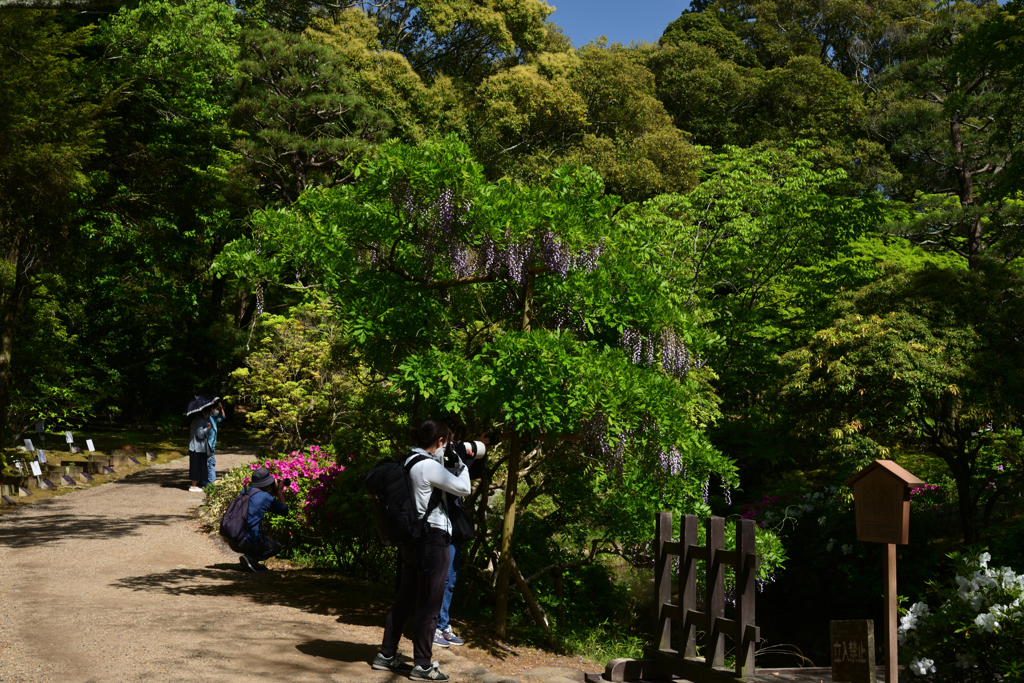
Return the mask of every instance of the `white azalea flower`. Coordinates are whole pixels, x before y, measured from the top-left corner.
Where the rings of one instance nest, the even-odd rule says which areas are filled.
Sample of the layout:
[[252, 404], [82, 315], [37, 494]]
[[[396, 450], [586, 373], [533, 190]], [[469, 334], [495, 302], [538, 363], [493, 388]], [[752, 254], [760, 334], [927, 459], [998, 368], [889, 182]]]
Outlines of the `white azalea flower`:
[[917, 675], [921, 676], [936, 672], [933, 660], [925, 658], [918, 659], [916, 658], [910, 662], [909, 667], [911, 671]]
[[836, 539], [832, 538], [828, 541], [826, 548], [827, 552], [831, 552], [834, 546]]
[[845, 544], [841, 546], [841, 549], [844, 555], [848, 555], [852, 553], [854, 547], [850, 544]]
[[969, 653], [964, 655], [957, 653], [956, 656], [956, 661], [955, 665], [959, 668], [966, 669], [977, 668], [978, 666], [975, 656]]
[[991, 613], [984, 614], [981, 614], [976, 617], [974, 621], [975, 625], [978, 627], [979, 631], [984, 630], [990, 633], [994, 632], [995, 629], [999, 628], [999, 623], [997, 620], [995, 615]]

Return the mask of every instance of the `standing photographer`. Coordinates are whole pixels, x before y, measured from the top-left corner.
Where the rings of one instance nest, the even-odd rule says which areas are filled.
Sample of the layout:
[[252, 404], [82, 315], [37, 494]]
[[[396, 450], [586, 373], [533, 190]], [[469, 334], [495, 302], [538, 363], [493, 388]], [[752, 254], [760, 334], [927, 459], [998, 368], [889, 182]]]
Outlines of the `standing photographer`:
[[[417, 517], [426, 519], [427, 529], [420, 541], [404, 544], [399, 547], [402, 565], [399, 590], [394, 606], [388, 615], [380, 650], [372, 662], [372, 668], [407, 674], [413, 681], [445, 681], [450, 680], [432, 660], [432, 649], [438, 614], [441, 607], [450, 562], [449, 549], [452, 529], [443, 492], [465, 497], [471, 490], [468, 469], [460, 462], [450, 470], [445, 468], [443, 458], [446, 445], [451, 441], [452, 431], [445, 423], [428, 419], [412, 432], [413, 447], [404, 462], [425, 455], [408, 470], [409, 483]], [[406, 622], [410, 617], [415, 665], [410, 672], [398, 657], [397, 650]]]
[[288, 480], [282, 483], [277, 482], [265, 467], [253, 471], [250, 488], [260, 489], [250, 498], [246, 522], [246, 526], [249, 530], [244, 539], [232, 548], [237, 552], [241, 552], [240, 563], [252, 572], [266, 571], [268, 568], [258, 563], [278, 554], [283, 549], [280, 543], [264, 534], [262, 526], [263, 517], [268, 512], [279, 514], [287, 514], [288, 510], [284, 495]]
[[[469, 510], [462, 508], [460, 497], [447, 494], [447, 500], [449, 517], [453, 525], [452, 538], [449, 554], [450, 559], [441, 608], [438, 615], [434, 637], [434, 645], [445, 648], [455, 645], [463, 645], [464, 641], [455, 634], [450, 624], [449, 613], [461, 563], [460, 552], [461, 545], [473, 537], [474, 531]], [[484, 458], [486, 457], [488, 438], [483, 441], [454, 442], [446, 449], [445, 458], [446, 467], [454, 467], [459, 460], [467, 467], [471, 480], [480, 478]]]

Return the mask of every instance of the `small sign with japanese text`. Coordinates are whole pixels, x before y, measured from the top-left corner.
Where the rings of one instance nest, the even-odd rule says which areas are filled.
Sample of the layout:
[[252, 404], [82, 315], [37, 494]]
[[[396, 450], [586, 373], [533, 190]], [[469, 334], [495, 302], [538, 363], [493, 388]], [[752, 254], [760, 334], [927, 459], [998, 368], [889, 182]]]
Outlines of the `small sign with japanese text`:
[[834, 683], [876, 683], [875, 648], [873, 621], [869, 620], [830, 621], [832, 676]]

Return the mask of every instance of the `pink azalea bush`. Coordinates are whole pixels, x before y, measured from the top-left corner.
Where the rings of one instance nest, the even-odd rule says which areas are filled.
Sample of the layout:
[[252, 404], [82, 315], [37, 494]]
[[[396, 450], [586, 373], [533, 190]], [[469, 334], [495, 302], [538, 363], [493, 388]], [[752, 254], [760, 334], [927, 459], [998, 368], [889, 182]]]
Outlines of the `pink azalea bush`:
[[[286, 494], [289, 507], [289, 515], [270, 518], [270, 523], [275, 532], [287, 534], [290, 539], [297, 541], [301, 538], [317, 534], [323, 521], [325, 504], [337, 478], [346, 468], [335, 459], [332, 447], [314, 445], [305, 450], [296, 450], [283, 457], [270, 457], [248, 465], [251, 472], [264, 466], [279, 481], [290, 479]], [[251, 479], [250, 475], [243, 481], [247, 485]]]

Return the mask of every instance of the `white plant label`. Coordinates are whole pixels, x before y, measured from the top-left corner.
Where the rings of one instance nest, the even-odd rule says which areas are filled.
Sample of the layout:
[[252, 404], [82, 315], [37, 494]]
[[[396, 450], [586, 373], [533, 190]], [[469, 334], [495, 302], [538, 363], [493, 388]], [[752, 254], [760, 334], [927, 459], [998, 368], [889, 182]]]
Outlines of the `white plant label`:
[[28, 451], [31, 452], [35, 451], [35, 449], [32, 441], [33, 440], [25, 438], [24, 441], [25, 446]]
[[66, 442], [69, 443], [73, 443], [73, 436], [71, 431], [67, 431], [65, 432]]
[[91, 439], [87, 439], [86, 441], [87, 449], [90, 452], [94, 452], [95, 450], [93, 441]]
[[44, 422], [42, 421], [37, 421], [35, 424], [35, 430], [36, 432], [41, 434], [44, 430]]
[[47, 461], [45, 450], [39, 449], [36, 451], [37, 455], [37, 461], [40, 463], [46, 463]]
[[38, 477], [42, 474], [40, 466], [38, 462], [31, 462], [31, 470], [33, 475]]

